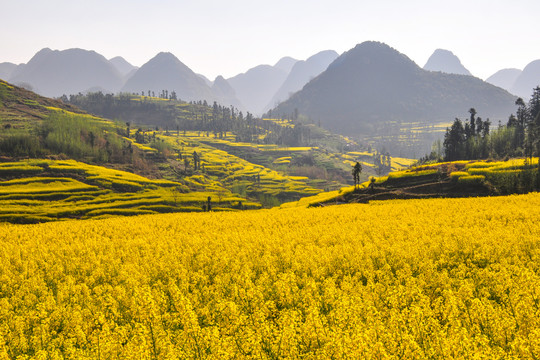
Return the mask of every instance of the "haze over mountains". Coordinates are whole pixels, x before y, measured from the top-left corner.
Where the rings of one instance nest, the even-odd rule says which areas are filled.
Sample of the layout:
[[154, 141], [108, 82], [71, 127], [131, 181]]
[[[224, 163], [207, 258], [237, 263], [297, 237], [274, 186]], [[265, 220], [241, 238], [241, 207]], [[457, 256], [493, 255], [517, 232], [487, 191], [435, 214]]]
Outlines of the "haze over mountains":
[[121, 89], [122, 92], [146, 93], [149, 91], [153, 92], [158, 96], [164, 90], [176, 92], [178, 98], [185, 100], [214, 100], [214, 95], [210, 88], [201, 77], [196, 74], [171, 53], [161, 52], [145, 64], [132, 75]]
[[14, 70], [17, 68], [17, 65], [13, 63], [7, 62], [2, 62], [4, 63], [0, 63], [0, 79], [9, 79]]
[[27, 83], [39, 94], [50, 97], [58, 97], [64, 94], [72, 94], [92, 88], [100, 88], [112, 92], [118, 91], [123, 83], [122, 76], [113, 64], [96, 52], [79, 49], [71, 49], [60, 51], [45, 48], [36, 53], [32, 59], [22, 67], [18, 67], [9, 80], [14, 83]]
[[528, 99], [532, 94], [534, 88], [540, 85], [540, 60], [535, 60], [528, 64], [518, 76], [515, 81], [512, 87], [511, 92], [516, 94], [524, 99]]
[[313, 78], [323, 72], [327, 68], [330, 63], [338, 57], [338, 53], [332, 50], [328, 50], [317, 53], [304, 61], [297, 61], [291, 69], [287, 77], [269, 102], [264, 110], [266, 111], [277, 105], [282, 101], [286, 100], [295, 92], [299, 90]]
[[513, 68], [503, 69], [498, 71], [494, 74], [487, 78], [486, 81], [487, 82], [511, 92], [514, 84], [519, 75], [521, 74], [522, 70]]
[[212, 85], [212, 90], [215, 95], [220, 99], [221, 104], [227, 105], [231, 105], [239, 109], [245, 109], [244, 105], [239, 101], [234, 90], [228, 81], [221, 76], [217, 76]]
[[507, 118], [515, 109], [514, 105], [515, 97], [506, 91], [471, 76], [450, 74], [423, 70], [410, 59], [387, 45], [376, 42], [364, 42], [339, 57], [323, 73], [305, 85], [303, 89], [273, 110], [273, 115], [300, 113], [320, 122], [326, 128], [344, 134], [373, 134], [380, 123], [391, 122], [405, 123], [410, 122], [449, 122], [473, 106], [481, 117], [495, 119]]
[[524, 70], [505, 70], [487, 79], [499, 88], [472, 76], [451, 51], [439, 49], [434, 52], [423, 69], [404, 55], [386, 45], [375, 42], [364, 42], [340, 56], [333, 50], [322, 51], [302, 61], [285, 56], [274, 65], [259, 65], [228, 79], [218, 76], [213, 82], [194, 72], [171, 53], [161, 52], [138, 69], [120, 56], [108, 60], [96, 52], [80, 49], [58, 50], [42, 49], [26, 64], [0, 63], [0, 74], [14, 84], [26, 84], [35, 91], [45, 96], [56, 97], [87, 91], [149, 93], [159, 96], [165, 89], [170, 97], [174, 91], [178, 99], [189, 101], [205, 100], [260, 115], [272, 108], [272, 116], [290, 116], [296, 113], [303, 115], [331, 130], [347, 134], [375, 134], [388, 123], [448, 123], [474, 106], [482, 118], [505, 119], [514, 111], [515, 97], [500, 88], [506, 89], [526, 99], [540, 82], [540, 61], [531, 62]]
[[113, 58], [109, 59], [109, 62], [113, 64], [123, 77], [127, 79], [130, 76], [139, 68], [135, 66], [126, 61], [123, 57], [118, 56]]
[[528, 99], [533, 93], [533, 89], [540, 85], [540, 60], [534, 60], [527, 65], [523, 70], [515, 69], [504, 69], [497, 72], [485, 80], [485, 81], [505, 89], [510, 92], [524, 99]]
[[210, 102], [216, 101], [223, 105], [231, 105], [243, 111], [247, 111], [260, 115], [278, 100], [285, 100], [289, 94], [299, 89], [312, 78], [324, 70], [337, 54], [332, 51], [322, 52], [299, 64], [293, 69], [298, 60], [288, 57], [282, 57], [274, 66], [261, 65], [228, 79], [218, 76], [214, 82], [200, 74], [196, 74], [171, 53], [161, 53], [150, 60], [140, 68], [133, 65], [120, 56], [108, 60], [95, 52], [81, 49], [53, 50], [46, 48], [40, 51], [26, 64], [18, 65], [6, 62], [0, 64], [0, 78], [30, 88], [43, 96], [56, 97], [73, 94], [100, 91], [106, 93], [129, 92], [148, 94], [148, 90], [159, 96], [164, 89], [170, 94], [174, 91], [180, 99], [188, 101], [206, 100]]
[[432, 71], [438, 71], [451, 74], [472, 75], [462, 64], [458, 57], [448, 50], [441, 49], [437, 49], [430, 57], [422, 69]]
[[296, 61], [288, 57], [280, 59], [274, 66], [268, 65], [260, 65], [250, 69], [246, 72], [227, 79], [229, 83], [235, 91], [240, 102], [245, 105], [247, 109], [256, 114], [262, 114], [270, 100], [285, 80], [290, 70]]

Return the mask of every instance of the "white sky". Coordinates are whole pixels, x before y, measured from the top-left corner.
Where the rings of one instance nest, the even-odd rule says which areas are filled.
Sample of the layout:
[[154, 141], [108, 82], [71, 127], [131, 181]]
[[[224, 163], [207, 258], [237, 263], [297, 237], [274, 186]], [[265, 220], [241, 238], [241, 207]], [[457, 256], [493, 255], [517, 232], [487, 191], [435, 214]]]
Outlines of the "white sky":
[[140, 66], [161, 51], [170, 51], [194, 71], [203, 74], [212, 80], [218, 75], [231, 77], [259, 64], [273, 64], [284, 56], [304, 59], [322, 50], [332, 49], [341, 53], [364, 41], [373, 40], [384, 42], [406, 55], [422, 67], [436, 48], [451, 50], [474, 75], [484, 79], [500, 69], [513, 67], [521, 69], [530, 62], [540, 58], [540, 37], [537, 30], [540, 16], [540, 0], [534, 0], [316, 0], [154, 0], [0, 0], [0, 62], [27, 63], [36, 52], [45, 47], [61, 50], [76, 47], [95, 51], [109, 58], [120, 55], [134, 65]]

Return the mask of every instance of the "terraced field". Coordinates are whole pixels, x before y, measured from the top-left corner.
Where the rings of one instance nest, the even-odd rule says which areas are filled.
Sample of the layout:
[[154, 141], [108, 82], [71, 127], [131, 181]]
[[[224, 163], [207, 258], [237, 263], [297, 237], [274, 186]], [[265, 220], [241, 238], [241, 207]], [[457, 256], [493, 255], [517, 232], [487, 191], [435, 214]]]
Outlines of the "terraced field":
[[[305, 176], [292, 176], [257, 163], [251, 162], [241, 157], [250, 158], [263, 164], [272, 164], [281, 154], [305, 153], [312, 149], [307, 148], [295, 149], [235, 142], [231, 140], [201, 136], [196, 132], [188, 132], [183, 136], [167, 135], [162, 132], [158, 136], [161, 142], [166, 143], [169, 150], [171, 161], [167, 164], [172, 172], [171, 179], [186, 168], [186, 160], [188, 164], [187, 169], [193, 168], [193, 155], [195, 151], [200, 160], [197, 179], [204, 179], [209, 182], [213, 181], [218, 182], [221, 186], [241, 195], [249, 197], [264, 202], [270, 199], [274, 199], [273, 203], [266, 205], [276, 205], [288, 199], [295, 199], [316, 194], [323, 191], [311, 185], [311, 180]], [[237, 157], [231, 150], [230, 146], [239, 149]], [[181, 181], [190, 182], [193, 178], [188, 176]], [[246, 155], [246, 151], [253, 153], [251, 157]], [[217, 147], [227, 148], [227, 152]]]
[[243, 209], [260, 208], [259, 204], [248, 201], [244, 198], [233, 194], [225, 188], [202, 186], [204, 190], [193, 191], [183, 183], [164, 180], [153, 180], [127, 172], [86, 164], [72, 160], [55, 161], [51, 160], [29, 160], [13, 163], [0, 163], [0, 217], [1, 221], [28, 223], [48, 221], [71, 218], [100, 218], [115, 215], [132, 215], [188, 211], [203, 211], [202, 206], [208, 206], [208, 197], [212, 197], [211, 204], [213, 210], [225, 210], [236, 209], [240, 203]]
[[324, 192], [311, 197], [302, 198], [298, 201], [282, 204], [281, 208], [319, 206], [339, 203], [360, 202], [367, 202], [375, 200], [453, 197], [466, 197], [504, 195], [518, 193], [527, 193], [533, 191], [540, 179], [539, 158], [530, 159], [512, 159], [505, 161], [461, 161], [437, 163], [414, 167], [404, 170], [392, 172], [386, 176], [375, 178], [363, 183], [355, 190], [354, 186], [344, 187], [336, 191]]

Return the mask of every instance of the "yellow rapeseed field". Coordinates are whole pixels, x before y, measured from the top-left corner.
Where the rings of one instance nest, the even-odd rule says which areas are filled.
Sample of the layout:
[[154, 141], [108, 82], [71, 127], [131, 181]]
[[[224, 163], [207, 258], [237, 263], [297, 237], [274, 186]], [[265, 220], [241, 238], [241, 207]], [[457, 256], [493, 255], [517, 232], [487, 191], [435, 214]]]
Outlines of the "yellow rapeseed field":
[[316, 208], [279, 209], [228, 213], [190, 213], [48, 223], [29, 226], [0, 224], [0, 359], [454, 359], [540, 359], [540, 193], [526, 195], [490, 198], [442, 199], [375, 202], [365, 205], [347, 205]]

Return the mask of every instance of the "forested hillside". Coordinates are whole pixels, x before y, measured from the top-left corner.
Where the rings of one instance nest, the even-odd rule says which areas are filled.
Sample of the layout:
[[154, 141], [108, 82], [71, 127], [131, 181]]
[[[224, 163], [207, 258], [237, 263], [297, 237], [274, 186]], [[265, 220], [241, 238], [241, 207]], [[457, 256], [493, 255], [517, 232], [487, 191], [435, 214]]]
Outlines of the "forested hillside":
[[418, 157], [429, 148], [430, 144], [439, 136], [432, 128], [450, 121], [472, 107], [493, 121], [506, 118], [512, 111], [516, 98], [507, 92], [477, 78], [469, 76], [426, 71], [422, 69], [407, 57], [385, 44], [374, 42], [365, 42], [343, 54], [332, 63], [327, 70], [307, 84], [303, 89], [271, 111], [272, 116], [278, 116], [297, 113], [320, 122], [323, 127], [339, 133], [351, 135], [367, 140], [375, 138], [395, 155], [401, 153]]

